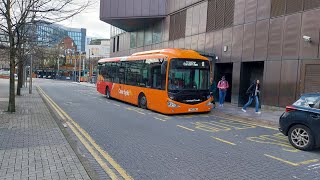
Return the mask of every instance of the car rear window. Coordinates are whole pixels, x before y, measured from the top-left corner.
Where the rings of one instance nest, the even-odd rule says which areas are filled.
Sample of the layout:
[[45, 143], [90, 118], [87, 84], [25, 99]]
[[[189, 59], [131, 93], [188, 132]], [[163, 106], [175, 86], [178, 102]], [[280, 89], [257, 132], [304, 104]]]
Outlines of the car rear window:
[[292, 105], [308, 108], [314, 108], [314, 107], [320, 100], [320, 96], [301, 96], [299, 100], [298, 100]]

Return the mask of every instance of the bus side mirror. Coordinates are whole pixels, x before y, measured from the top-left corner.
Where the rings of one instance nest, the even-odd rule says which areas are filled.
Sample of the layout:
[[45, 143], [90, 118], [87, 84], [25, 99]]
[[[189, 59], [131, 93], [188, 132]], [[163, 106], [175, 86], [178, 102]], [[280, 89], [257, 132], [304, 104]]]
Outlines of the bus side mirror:
[[161, 65], [161, 75], [166, 75], [167, 63], [167, 61], [164, 61]]

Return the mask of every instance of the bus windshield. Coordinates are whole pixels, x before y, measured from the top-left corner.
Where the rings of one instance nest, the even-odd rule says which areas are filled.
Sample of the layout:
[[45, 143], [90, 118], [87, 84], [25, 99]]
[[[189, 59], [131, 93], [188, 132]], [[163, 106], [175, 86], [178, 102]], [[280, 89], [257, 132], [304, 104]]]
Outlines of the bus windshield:
[[208, 90], [209, 88], [209, 82], [210, 68], [209, 63], [208, 61], [193, 59], [172, 59], [170, 62], [169, 72], [168, 91], [174, 93], [185, 90]]

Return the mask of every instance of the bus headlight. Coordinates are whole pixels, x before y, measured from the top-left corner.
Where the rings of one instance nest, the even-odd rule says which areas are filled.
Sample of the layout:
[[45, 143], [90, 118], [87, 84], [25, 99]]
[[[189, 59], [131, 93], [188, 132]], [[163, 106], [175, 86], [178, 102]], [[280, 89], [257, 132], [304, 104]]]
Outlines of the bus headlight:
[[209, 102], [205, 105], [208, 106], [212, 106], [212, 104], [213, 103]]
[[169, 107], [175, 108], [180, 107], [180, 106], [170, 101], [168, 101], [167, 104], [168, 108]]

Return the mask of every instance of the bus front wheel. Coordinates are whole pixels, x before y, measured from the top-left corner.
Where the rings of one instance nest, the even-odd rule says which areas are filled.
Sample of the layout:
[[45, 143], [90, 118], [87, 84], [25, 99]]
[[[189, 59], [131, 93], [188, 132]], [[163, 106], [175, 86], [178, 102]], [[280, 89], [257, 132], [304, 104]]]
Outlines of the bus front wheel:
[[144, 94], [140, 94], [138, 102], [139, 107], [145, 109], [147, 109], [147, 99]]
[[110, 91], [108, 87], [106, 87], [106, 91], [105, 95], [106, 93], [106, 98], [109, 99], [111, 98], [110, 93]]

